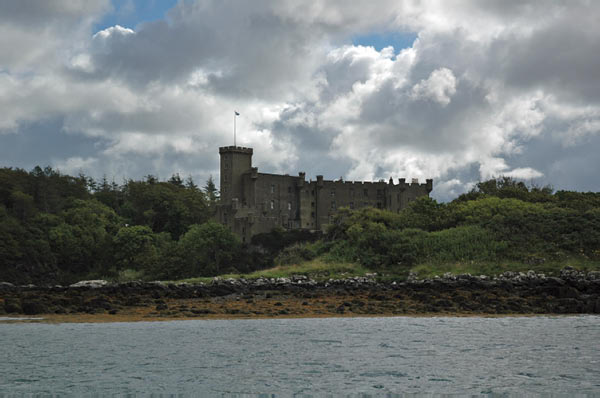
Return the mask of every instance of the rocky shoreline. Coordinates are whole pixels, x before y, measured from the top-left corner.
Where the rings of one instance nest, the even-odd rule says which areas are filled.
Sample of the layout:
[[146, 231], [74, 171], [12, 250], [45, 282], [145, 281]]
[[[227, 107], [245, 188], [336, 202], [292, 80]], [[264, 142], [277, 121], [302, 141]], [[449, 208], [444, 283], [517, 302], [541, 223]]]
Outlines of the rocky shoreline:
[[211, 283], [202, 284], [147, 282], [133, 282], [114, 284], [103, 281], [84, 281], [68, 286], [17, 286], [0, 281], [0, 316], [42, 315], [46, 318], [67, 321], [80, 315], [96, 316], [106, 320], [137, 320], [207, 318], [244, 318], [277, 317], [399, 315], [487, 315], [522, 314], [600, 314], [600, 271], [584, 273], [567, 266], [557, 278], [530, 271], [526, 273], [507, 272], [495, 277], [449, 274], [431, 279], [417, 279], [413, 274], [405, 281], [380, 282], [374, 276], [322, 281], [316, 281], [300, 275], [289, 278], [266, 279], [262, 278], [251, 280], [214, 278]]

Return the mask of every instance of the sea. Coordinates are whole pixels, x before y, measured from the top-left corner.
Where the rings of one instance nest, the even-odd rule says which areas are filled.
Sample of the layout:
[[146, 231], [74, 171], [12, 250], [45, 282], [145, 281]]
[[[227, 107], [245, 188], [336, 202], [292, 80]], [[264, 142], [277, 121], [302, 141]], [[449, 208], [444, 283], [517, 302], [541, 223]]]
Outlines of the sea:
[[554, 317], [537, 316], [533, 317], [390, 317], [227, 320], [196, 320], [157, 322], [106, 323], [0, 323], [0, 397], [45, 396], [128, 396], [309, 397], [431, 397], [470, 396], [503, 397], [513, 396], [584, 397], [600, 396], [600, 316], [568, 316]]

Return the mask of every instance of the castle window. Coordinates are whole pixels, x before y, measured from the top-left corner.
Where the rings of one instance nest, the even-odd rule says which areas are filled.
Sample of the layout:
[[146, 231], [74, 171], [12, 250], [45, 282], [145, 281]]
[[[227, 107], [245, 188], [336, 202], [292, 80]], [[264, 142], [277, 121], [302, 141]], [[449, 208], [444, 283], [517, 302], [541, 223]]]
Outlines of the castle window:
[[315, 218], [313, 217], [315, 217], [315, 212], [311, 212], [311, 217]]
[[379, 188], [377, 191], [377, 197], [381, 197], [382, 196], [382, 192]]
[[354, 209], [354, 202], [350, 202], [349, 205], [350, 209]]
[[368, 189], [364, 189], [364, 196], [368, 196]]
[[274, 204], [275, 204], [274, 200], [271, 200], [270, 203], [270, 208], [273, 209], [274, 209]]
[[313, 196], [315, 192], [314, 190], [314, 188], [311, 192], [311, 193]]
[[311, 207], [315, 208], [313, 207], [315, 207], [315, 202], [311, 202]]
[[353, 197], [354, 197], [354, 190], [352, 187], [349, 192], [350, 192], [350, 196]]
[[331, 197], [335, 197], [335, 189], [332, 189], [330, 193]]
[[336, 208], [336, 203], [337, 202], [333, 201], [331, 203], [331, 209], [335, 210]]
[[377, 203], [377, 208], [380, 209], [382, 208], [382, 203], [380, 202]]
[[288, 193], [291, 193], [292, 191], [292, 187], [290, 186], [288, 186]]
[[273, 183], [271, 186], [271, 193], [274, 193], [275, 191], [275, 186]]
[[288, 202], [287, 205], [288, 211], [292, 209], [292, 205], [291, 202]]

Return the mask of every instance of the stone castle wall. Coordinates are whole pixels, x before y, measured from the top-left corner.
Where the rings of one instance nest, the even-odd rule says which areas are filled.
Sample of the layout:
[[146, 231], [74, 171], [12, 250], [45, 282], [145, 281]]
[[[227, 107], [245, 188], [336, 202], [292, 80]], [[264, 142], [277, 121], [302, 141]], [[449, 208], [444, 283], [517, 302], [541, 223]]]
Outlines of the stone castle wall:
[[324, 180], [322, 175], [315, 180], [306, 180], [305, 173], [301, 172], [296, 176], [261, 173], [252, 164], [251, 159], [253, 152], [252, 148], [236, 147], [223, 147], [219, 149], [221, 157], [221, 201], [216, 214], [218, 221], [228, 226], [245, 242], [249, 242], [251, 237], [256, 234], [270, 231], [276, 227], [291, 229], [324, 230], [340, 206], [355, 209], [366, 207], [373, 207], [398, 212], [418, 197], [428, 195], [432, 189], [432, 180], [428, 179], [423, 185], [415, 181], [407, 183], [405, 179], [399, 179], [396, 184], [392, 181], [366, 182]]

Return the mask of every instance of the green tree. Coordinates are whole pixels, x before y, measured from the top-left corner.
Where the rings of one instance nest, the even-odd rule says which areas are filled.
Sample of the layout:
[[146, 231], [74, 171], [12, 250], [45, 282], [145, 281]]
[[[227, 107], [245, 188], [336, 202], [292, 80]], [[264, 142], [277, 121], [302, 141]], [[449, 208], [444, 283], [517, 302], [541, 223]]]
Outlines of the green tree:
[[48, 234], [48, 239], [55, 254], [60, 267], [79, 274], [101, 268], [107, 264], [112, 256], [112, 239], [122, 222], [113, 210], [95, 200], [74, 200], [70, 206], [61, 215], [63, 222], [49, 229]]
[[210, 221], [200, 225], [192, 225], [188, 231], [183, 235], [179, 241], [179, 252], [187, 269], [188, 275], [200, 276], [215, 275], [235, 269], [235, 261], [239, 259], [241, 246], [239, 238], [232, 233], [229, 229], [221, 224]]
[[210, 175], [204, 187], [204, 192], [207, 198], [209, 206], [213, 207], [217, 204], [219, 197], [219, 192], [216, 187], [213, 180], [212, 175]]
[[159, 252], [155, 245], [155, 239], [153, 231], [148, 226], [126, 226], [119, 229], [113, 240], [116, 266], [119, 270], [128, 268], [135, 270], [149, 271], [155, 267], [159, 260]]
[[169, 183], [179, 187], [183, 187], [184, 185], [183, 181], [178, 173], [175, 174], [174, 173], [168, 181]]

